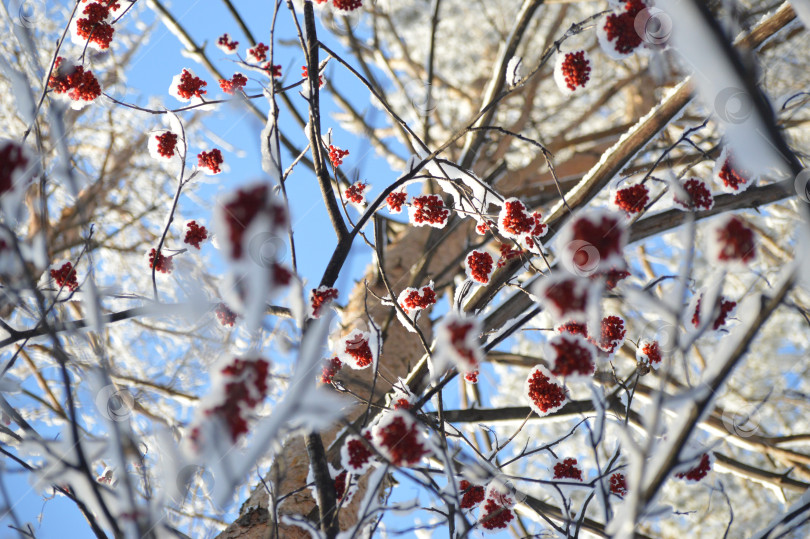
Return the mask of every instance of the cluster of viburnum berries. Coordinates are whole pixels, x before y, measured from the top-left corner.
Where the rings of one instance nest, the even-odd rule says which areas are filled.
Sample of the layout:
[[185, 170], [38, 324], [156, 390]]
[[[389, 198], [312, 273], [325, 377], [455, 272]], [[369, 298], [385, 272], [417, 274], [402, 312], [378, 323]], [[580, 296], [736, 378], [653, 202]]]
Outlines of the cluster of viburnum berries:
[[71, 291], [75, 291], [78, 287], [77, 275], [75, 270], [72, 265], [72, 263], [68, 261], [63, 264], [59, 269], [50, 270], [50, 275], [60, 288], [66, 288]]
[[[224, 390], [219, 403], [207, 408], [203, 413], [208, 417], [215, 417], [222, 421], [234, 442], [248, 432], [248, 422], [250, 413], [262, 403], [268, 394], [269, 384], [270, 363], [265, 358], [235, 358], [219, 371], [224, 380]], [[193, 427], [191, 437], [193, 442], [200, 443], [200, 427]]]
[[[714, 197], [708, 184], [703, 180], [693, 177], [683, 181], [678, 185], [674, 187], [673, 200], [677, 208], [685, 210], [710, 210], [714, 204]], [[737, 194], [745, 190], [753, 184], [747, 172], [736, 167], [732, 162], [730, 152], [725, 149], [724, 154], [717, 162], [715, 176], [719, 181], [724, 191], [733, 194]], [[638, 214], [645, 209], [650, 200], [650, 188], [643, 182], [618, 189], [613, 200], [615, 205], [629, 215]]]
[[[352, 11], [358, 9], [362, 6], [362, 0], [332, 0], [334, 7], [340, 10], [348, 11]], [[325, 4], [330, 0], [315, 0], [315, 4]]]
[[57, 57], [54, 66], [53, 72], [48, 81], [48, 87], [58, 94], [64, 94], [74, 101], [82, 101], [89, 102], [94, 100], [101, 95], [101, 88], [94, 74], [89, 70], [85, 70], [83, 66], [79, 65], [68, 65], [63, 57]]
[[[111, 24], [112, 14], [113, 11], [120, 9], [120, 3], [116, 0], [102, 0], [87, 3], [81, 12], [82, 16], [77, 18], [75, 22], [75, 35], [82, 40], [95, 44], [101, 50], [108, 49], [113, 38], [114, 30]], [[82, 0], [84, 3], [88, 0]]]

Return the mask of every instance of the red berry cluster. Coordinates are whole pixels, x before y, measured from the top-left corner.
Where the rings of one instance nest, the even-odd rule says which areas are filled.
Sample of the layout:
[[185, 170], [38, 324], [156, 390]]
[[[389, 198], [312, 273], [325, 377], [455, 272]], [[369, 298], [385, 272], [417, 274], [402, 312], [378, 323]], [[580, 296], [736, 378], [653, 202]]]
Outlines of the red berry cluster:
[[332, 164], [335, 167], [342, 165], [344, 157], [349, 155], [349, 151], [340, 149], [340, 148], [330, 144], [329, 147], [329, 157]]
[[[368, 187], [370, 185], [364, 182], [357, 181], [345, 190], [344, 195], [348, 200], [356, 204], [364, 204], [364, 192]], [[331, 149], [330, 151], [330, 159], [331, 157]]]
[[[624, 237], [624, 229], [617, 218], [606, 213], [593, 219], [588, 216], [584, 216], [575, 220], [572, 225], [572, 241], [578, 240], [595, 247], [601, 260], [606, 260], [615, 255], [622, 256]], [[588, 256], [584, 249], [579, 249], [574, 256], [581, 255]]]
[[642, 43], [642, 39], [635, 27], [635, 18], [641, 10], [647, 7], [639, 0], [630, 0], [626, 2], [624, 11], [620, 13], [613, 13], [607, 17], [604, 29], [609, 42], [615, 41], [614, 47], [617, 52], [623, 54], [628, 54], [632, 52]]
[[704, 210], [711, 209], [714, 203], [712, 194], [705, 182], [696, 178], [691, 178], [682, 184], [683, 188], [689, 196], [689, 201], [680, 200], [676, 195], [674, 198], [674, 202], [685, 208], [689, 209], [693, 208]]
[[628, 214], [633, 214], [641, 212], [647, 204], [649, 200], [649, 190], [644, 184], [636, 184], [616, 191], [615, 203], [619, 208], [623, 210]]
[[326, 384], [331, 384], [335, 375], [341, 370], [343, 364], [338, 357], [335, 357], [329, 360], [328, 359], [328, 364], [323, 367], [322, 372], [320, 379], [321, 383]]
[[[302, 66], [302, 78], [304, 79], [308, 79], [308, 69], [306, 66]], [[319, 87], [323, 87], [324, 83], [323, 74], [319, 75]]]
[[152, 248], [149, 255], [150, 269], [154, 269], [160, 272], [170, 274], [173, 269], [173, 257], [171, 256], [166, 257], [161, 253], [156, 256], [156, 249]]
[[202, 89], [203, 87], [207, 86], [207, 83], [198, 77], [194, 76], [189, 70], [183, 68], [180, 81], [177, 88], [177, 92], [180, 97], [184, 99], [190, 99], [193, 97], [201, 98], [202, 95], [207, 93], [207, 91]]
[[444, 203], [440, 196], [436, 195], [421, 195], [423, 196], [414, 197], [411, 202], [413, 211], [412, 218], [415, 224], [435, 224], [444, 225], [449, 217], [449, 210], [445, 209]]
[[388, 207], [389, 212], [393, 214], [401, 213], [402, 209], [402, 206], [405, 202], [407, 194], [405, 191], [401, 191], [397, 192], [393, 192], [388, 195], [386, 199], [386, 203]]
[[567, 333], [573, 335], [580, 335], [586, 338], [588, 337], [587, 325], [584, 323], [572, 322], [568, 322], [556, 328], [559, 333]]
[[392, 403], [392, 409], [399, 409], [410, 410], [413, 404], [408, 398], [403, 397], [398, 399]]
[[344, 470], [339, 473], [334, 479], [334, 483], [336, 499], [339, 501], [341, 500], [346, 492], [347, 482], [347, 472]]
[[618, 284], [622, 280], [630, 276], [630, 271], [615, 269], [615, 268], [603, 273], [598, 272], [593, 274], [588, 277], [592, 280], [600, 278], [604, 278], [605, 286], [608, 290], [613, 290]]
[[462, 360], [466, 368], [459, 369], [469, 372], [476, 371], [479, 361], [475, 349], [470, 347], [470, 341], [476, 342], [478, 337], [475, 333], [475, 323], [470, 320], [463, 320], [459, 321], [451, 320], [445, 327], [450, 336], [450, 344], [458, 355]]
[[333, 0], [333, 5], [338, 9], [346, 11], [352, 11], [361, 7], [362, 7], [362, 0]]
[[[726, 319], [732, 310], [736, 307], [737, 303], [722, 296], [718, 298], [719, 310], [717, 317], [714, 322], [712, 328], [713, 330], [717, 330], [726, 323]], [[696, 304], [692, 319], [692, 323], [695, 328], [700, 327], [700, 313], [703, 294], [701, 294]]]
[[560, 318], [565, 318], [571, 315], [584, 313], [586, 309], [588, 297], [588, 287], [581, 281], [575, 278], [564, 278], [547, 284], [544, 288], [542, 295], [550, 304], [552, 308]]
[[624, 321], [620, 316], [607, 316], [601, 320], [601, 330], [600, 339], [597, 345], [604, 351], [608, 353], [614, 353], [624, 340], [626, 333]]
[[483, 501], [485, 497], [485, 490], [483, 486], [473, 484], [466, 480], [461, 480], [459, 485], [460, 493], [462, 497], [460, 504], [460, 508], [467, 509], [474, 507]]
[[549, 345], [554, 351], [553, 367], [550, 372], [557, 376], [583, 375], [585, 376], [593, 374], [595, 370], [594, 353], [589, 344], [583, 339], [577, 336], [569, 335], [560, 335], [549, 340]]
[[23, 147], [12, 141], [7, 141], [0, 149], [0, 194], [14, 189], [15, 173], [22, 172], [28, 169], [29, 161], [24, 152]]
[[482, 527], [488, 530], [506, 529], [511, 521], [515, 518], [513, 511], [508, 507], [501, 505], [495, 500], [488, 498], [485, 504], [481, 515], [480, 522]]
[[647, 362], [651, 365], [658, 365], [662, 362], [662, 357], [660, 347], [658, 341], [652, 341], [643, 344], [641, 348], [641, 353], [647, 358]]
[[[267, 184], [262, 184], [249, 188], [244, 188], [237, 190], [235, 197], [223, 206], [223, 217], [229, 232], [228, 236], [232, 247], [231, 256], [235, 259], [241, 259], [243, 252], [242, 243], [244, 232], [260, 212], [271, 210], [267, 207], [270, 194]], [[273, 206], [271, 218], [275, 227], [283, 227], [287, 221], [287, 213], [283, 207]]]
[[236, 193], [235, 199], [224, 205], [224, 216], [230, 233], [229, 237], [232, 247], [232, 257], [236, 259], [241, 258], [243, 252], [242, 243], [242, 237], [247, 227], [265, 206], [268, 190], [267, 185], [260, 185], [250, 189], [239, 189]]
[[736, 261], [746, 263], [752, 261], [755, 257], [755, 244], [754, 231], [741, 219], [735, 216], [728, 219], [724, 225], [716, 230], [716, 238], [721, 247], [717, 255], [719, 261], [732, 262]]
[[224, 326], [228, 326], [233, 327], [237, 317], [236, 313], [232, 311], [223, 303], [219, 303], [215, 309], [215, 313], [220, 323]]
[[528, 213], [523, 203], [516, 199], [509, 199], [504, 202], [503, 209], [499, 218], [499, 225], [503, 231], [512, 235], [516, 235], [525, 234], [531, 232], [534, 225], [534, 219]]
[[248, 55], [257, 63], [263, 62], [267, 60], [267, 53], [270, 47], [260, 42], [253, 48], [249, 48], [247, 51]]
[[533, 212], [531, 216], [534, 224], [531, 231], [525, 238], [526, 245], [530, 248], [534, 247], [533, 237], [540, 237], [545, 235], [547, 230], [547, 225], [542, 222], [542, 218], [540, 212]]
[[487, 284], [493, 269], [494, 262], [492, 257], [489, 253], [482, 251], [474, 250], [467, 256], [466, 261], [469, 271], [470, 276], [476, 281], [483, 284]]
[[221, 172], [221, 166], [224, 161], [221, 151], [217, 147], [208, 152], [204, 151], [198, 154], [198, 166], [209, 169], [212, 173], [217, 174]]
[[478, 378], [479, 372], [480, 371], [476, 370], [475, 371], [467, 372], [464, 377], [466, 381], [472, 384], [477, 384], [478, 382]]
[[108, 49], [113, 37], [114, 28], [106, 21], [110, 15], [110, 11], [111, 7], [116, 8], [118, 4], [106, 5], [96, 2], [91, 2], [84, 8], [83, 13], [87, 17], [77, 19], [77, 35], [82, 38], [97, 44], [101, 50]]
[[261, 67], [275, 78], [280, 78], [282, 75], [281, 65], [273, 65], [268, 62]]
[[480, 223], [476, 226], [476, 231], [481, 235], [485, 235], [489, 231], [491, 231], [492, 227], [495, 226], [495, 222], [491, 220], [487, 220]]
[[371, 441], [371, 434], [367, 430], [363, 435], [364, 440], [357, 436], [350, 437], [346, 442], [345, 451], [346, 454], [343, 460], [343, 465], [349, 468], [356, 472], [363, 470], [370, 462], [373, 456], [373, 452], [369, 445]]
[[158, 146], [157, 151], [162, 157], [171, 158], [174, 154], [176, 150], [178, 135], [170, 131], [167, 131], [162, 134], [154, 136], [158, 141]]
[[703, 454], [699, 463], [693, 468], [685, 472], [677, 473], [676, 478], [697, 482], [707, 476], [711, 468], [710, 458], [708, 454]]
[[236, 92], [240, 91], [246, 86], [247, 82], [247, 78], [243, 75], [239, 73], [235, 73], [230, 80], [226, 79], [220, 79], [219, 84], [222, 90], [227, 94], [232, 95]]
[[620, 497], [624, 497], [627, 493], [627, 484], [625, 475], [621, 473], [616, 473], [610, 476], [610, 492]]
[[732, 191], [739, 191], [748, 183], [748, 179], [743, 174], [743, 172], [733, 167], [731, 161], [731, 156], [728, 156], [724, 162], [718, 175], [726, 188]]
[[500, 244], [500, 256], [496, 266], [500, 267], [504, 267], [509, 260], [520, 257], [523, 252], [523, 250], [519, 248], [515, 248], [510, 244]]
[[83, 67], [79, 65], [69, 66], [64, 63], [64, 58], [58, 57], [54, 65], [53, 74], [49, 77], [48, 87], [52, 89], [58, 94], [66, 93], [73, 100], [93, 101], [101, 95], [101, 88], [97, 80], [92, 71], [85, 71]]
[[217, 45], [222, 48], [226, 49], [230, 51], [235, 51], [238, 47], [239, 42], [231, 40], [229, 34], [226, 33], [219, 37], [217, 41]]
[[78, 288], [77, 275], [73, 267], [71, 262], [67, 261], [57, 270], [51, 270], [50, 275], [56, 282], [58, 286], [67, 288], [71, 291], [74, 291]]
[[375, 427], [374, 438], [380, 450], [396, 466], [411, 466], [417, 464], [429, 451], [421, 439], [417, 423], [404, 411], [396, 410], [390, 413], [390, 417], [383, 420]]
[[269, 362], [263, 358], [247, 359], [235, 358], [231, 364], [223, 368], [221, 372], [228, 380], [225, 385], [225, 399], [223, 403], [206, 411], [206, 415], [217, 415], [223, 419], [230, 431], [231, 437], [234, 442], [242, 435], [248, 433], [247, 412], [256, 407], [265, 399], [268, 389]]
[[187, 231], [183, 242], [193, 246], [199, 250], [200, 248], [200, 243], [208, 238], [208, 232], [205, 226], [198, 225], [196, 221], [192, 221], [187, 224]]
[[555, 464], [554, 469], [554, 479], [573, 479], [578, 481], [582, 481], [582, 471], [578, 466], [577, 458], [567, 458], [562, 461]]
[[364, 368], [370, 366], [373, 360], [373, 355], [369, 343], [369, 338], [361, 332], [358, 332], [348, 339], [346, 339], [344, 352], [354, 359], [358, 368]]
[[538, 366], [531, 373], [528, 380], [528, 396], [530, 400], [541, 414], [546, 414], [561, 407], [566, 400], [566, 394], [565, 390], [562, 386], [551, 379], [548, 372], [545, 368]]
[[591, 72], [590, 62], [585, 56], [585, 50], [566, 54], [561, 66], [563, 77], [567, 87], [572, 91], [576, 90], [577, 86], [585, 87], [590, 77], [590, 70]]
[[401, 301], [401, 305], [405, 311], [425, 309], [436, 303], [437, 298], [435, 292], [432, 287], [430, 285], [422, 287], [420, 290], [414, 289], [408, 289], [409, 291], [405, 298]]
[[329, 302], [338, 298], [338, 289], [323, 286], [316, 289], [311, 290], [310, 300], [311, 314], [312, 318], [319, 318], [321, 313], [321, 309]]

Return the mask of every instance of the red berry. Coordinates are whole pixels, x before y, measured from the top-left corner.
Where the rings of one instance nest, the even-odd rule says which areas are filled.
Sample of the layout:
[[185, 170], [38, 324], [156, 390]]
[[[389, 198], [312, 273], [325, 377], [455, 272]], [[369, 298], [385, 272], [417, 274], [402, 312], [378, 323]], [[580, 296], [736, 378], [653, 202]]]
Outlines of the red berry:
[[582, 481], [582, 470], [577, 465], [577, 459], [573, 458], [567, 458], [562, 461], [555, 464], [554, 469], [554, 479], [573, 479], [578, 481]]
[[585, 50], [566, 54], [560, 68], [563, 79], [568, 89], [572, 91], [576, 90], [578, 86], [584, 88], [589, 80], [591, 68], [590, 61], [586, 56]]
[[267, 52], [269, 51], [269, 47], [260, 42], [253, 48], [248, 49], [247, 51], [249, 58], [255, 63], [259, 63], [264, 62], [267, 58]]
[[615, 203], [619, 208], [623, 210], [628, 214], [633, 214], [641, 212], [645, 207], [649, 200], [649, 191], [645, 185], [641, 184], [637, 184], [618, 190], [615, 197]]
[[229, 326], [233, 327], [237, 317], [236, 313], [232, 311], [223, 303], [219, 303], [215, 309], [215, 313], [220, 323], [224, 326]]
[[68, 288], [71, 292], [76, 290], [78, 287], [77, 276], [71, 262], [67, 261], [57, 270], [51, 270], [50, 275], [56, 282], [59, 287]]
[[675, 476], [680, 479], [685, 479], [689, 481], [697, 482], [707, 476], [711, 468], [711, 462], [708, 454], [703, 454], [699, 463], [691, 469], [685, 472], [677, 473]]
[[427, 225], [439, 228], [443, 227], [447, 222], [449, 215], [449, 210], [445, 209], [443, 200], [437, 195], [424, 195], [413, 198], [409, 210], [410, 221], [416, 226], [422, 226]]
[[170, 158], [175, 154], [178, 137], [176, 134], [170, 131], [167, 131], [162, 134], [154, 136], [158, 141], [158, 153], [165, 158]]
[[206, 228], [197, 224], [196, 221], [190, 221], [187, 226], [187, 231], [184, 239], [184, 243], [191, 245], [199, 250], [201, 242], [208, 238], [208, 233]]
[[473, 250], [466, 258], [467, 272], [470, 277], [481, 284], [487, 284], [493, 271], [494, 262], [492, 256], [488, 253], [483, 251]]
[[329, 147], [329, 157], [332, 164], [335, 167], [342, 165], [344, 157], [350, 154], [348, 150], [343, 150], [337, 147], [330, 144]]
[[627, 493], [627, 483], [624, 474], [616, 473], [610, 476], [610, 492], [620, 497], [624, 497]]
[[387, 206], [390, 213], [395, 214], [401, 213], [402, 206], [405, 202], [407, 194], [405, 191], [401, 191], [397, 192], [393, 192], [388, 195], [386, 199]]
[[704, 210], [708, 210], [713, 207], [714, 201], [711, 191], [708, 187], [705, 182], [696, 178], [691, 178], [681, 185], [688, 195], [688, 200], [682, 200], [676, 195], [673, 201], [684, 209], [689, 209], [693, 208]]
[[207, 91], [202, 89], [203, 87], [207, 86], [207, 83], [198, 77], [194, 76], [193, 73], [184, 68], [181, 74], [180, 82], [177, 87], [177, 94], [183, 99], [191, 99], [192, 97], [201, 98], [202, 95], [207, 93]]
[[525, 384], [531, 407], [539, 416], [544, 416], [561, 408], [567, 399], [565, 390], [561, 384], [552, 378], [551, 374], [543, 365], [538, 365], [532, 370]]
[[224, 161], [221, 151], [216, 148], [208, 152], [204, 151], [198, 154], [198, 166], [209, 169], [213, 174], [217, 174], [222, 171], [220, 165], [222, 165]]
[[334, 377], [340, 370], [342, 367], [342, 363], [338, 357], [335, 357], [327, 361], [329, 361], [327, 365], [323, 367], [322, 373], [320, 379], [321, 383], [326, 384], [331, 384]]
[[717, 259], [722, 262], [735, 262], [750, 263], [756, 256], [754, 231], [741, 219], [735, 216], [731, 216], [720, 226], [715, 231], [715, 238], [719, 249], [716, 255]]
[[149, 255], [150, 269], [154, 269], [160, 272], [170, 274], [173, 269], [173, 256], [166, 257], [161, 253], [156, 256], [156, 249], [152, 248]]

